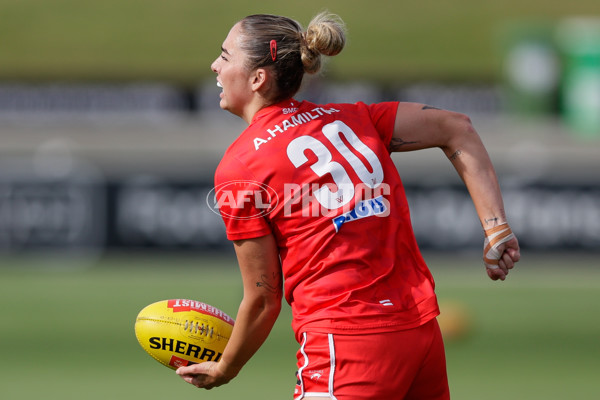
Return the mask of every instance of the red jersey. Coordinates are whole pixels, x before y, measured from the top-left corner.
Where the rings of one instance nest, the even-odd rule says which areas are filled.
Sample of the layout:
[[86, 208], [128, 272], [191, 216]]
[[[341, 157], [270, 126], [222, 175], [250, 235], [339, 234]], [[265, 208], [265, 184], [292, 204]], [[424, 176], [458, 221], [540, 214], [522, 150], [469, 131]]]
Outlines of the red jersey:
[[250, 239], [273, 233], [279, 248], [284, 280], [284, 294], [293, 311], [293, 328], [297, 337], [304, 331], [336, 333], [379, 332], [414, 328], [427, 322], [439, 313], [432, 277], [419, 251], [411, 225], [409, 210], [401, 179], [388, 151], [394, 127], [398, 102], [367, 105], [363, 103], [318, 105], [304, 101], [288, 100], [258, 111], [249, 126], [228, 149], [217, 169], [215, 177], [216, 198], [230, 240]]

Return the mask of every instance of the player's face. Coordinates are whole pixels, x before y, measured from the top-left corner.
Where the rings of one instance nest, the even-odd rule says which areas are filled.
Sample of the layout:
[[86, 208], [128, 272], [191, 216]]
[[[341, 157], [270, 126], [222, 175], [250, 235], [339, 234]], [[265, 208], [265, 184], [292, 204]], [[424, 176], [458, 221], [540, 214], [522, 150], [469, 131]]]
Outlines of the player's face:
[[222, 89], [220, 96], [220, 107], [238, 116], [243, 116], [244, 107], [249, 103], [252, 93], [250, 81], [250, 73], [244, 65], [246, 59], [246, 55], [240, 48], [238, 44], [240, 33], [240, 28], [238, 23], [231, 30], [222, 45], [222, 51], [218, 58], [212, 63], [211, 68], [217, 75], [217, 83]]

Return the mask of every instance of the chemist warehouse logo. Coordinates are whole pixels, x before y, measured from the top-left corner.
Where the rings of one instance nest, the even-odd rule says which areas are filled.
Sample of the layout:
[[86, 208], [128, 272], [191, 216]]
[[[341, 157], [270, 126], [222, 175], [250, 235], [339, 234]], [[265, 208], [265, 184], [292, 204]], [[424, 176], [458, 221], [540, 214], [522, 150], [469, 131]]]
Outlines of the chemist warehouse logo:
[[279, 202], [278, 195], [272, 188], [265, 184], [256, 181], [244, 180], [236, 180], [227, 182], [219, 185], [211, 190], [207, 197], [207, 203], [210, 209], [217, 214], [228, 218], [245, 220], [259, 218], [271, 213], [275, 208]]

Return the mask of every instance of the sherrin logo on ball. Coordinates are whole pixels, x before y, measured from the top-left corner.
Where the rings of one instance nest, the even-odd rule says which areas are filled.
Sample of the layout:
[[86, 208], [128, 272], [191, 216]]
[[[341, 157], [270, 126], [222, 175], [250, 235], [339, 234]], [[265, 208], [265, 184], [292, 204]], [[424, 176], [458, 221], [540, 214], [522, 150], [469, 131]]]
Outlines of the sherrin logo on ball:
[[207, 361], [218, 361], [221, 357], [233, 329], [234, 320], [224, 312], [217, 308], [202, 302], [186, 299], [172, 299], [159, 301], [151, 304], [142, 309], [137, 316], [135, 324], [135, 333], [138, 341], [143, 349], [158, 362], [172, 369]]

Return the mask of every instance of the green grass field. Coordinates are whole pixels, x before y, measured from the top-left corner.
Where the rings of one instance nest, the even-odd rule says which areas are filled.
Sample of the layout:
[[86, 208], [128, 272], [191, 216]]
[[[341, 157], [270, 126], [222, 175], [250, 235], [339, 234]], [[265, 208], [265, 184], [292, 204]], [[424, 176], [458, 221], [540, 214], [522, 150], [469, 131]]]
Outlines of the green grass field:
[[543, 0], [489, 2], [476, 0], [457, 0], [446, 2], [426, 0], [385, 1], [307, 0], [300, 2], [268, 0], [253, 2], [230, 0], [222, 2], [201, 0], [120, 0], [87, 1], [73, 0], [0, 0], [0, 39], [3, 47], [0, 53], [0, 79], [165, 79], [189, 84], [211, 75], [209, 64], [219, 53], [221, 43], [234, 22], [252, 13], [270, 13], [287, 15], [306, 25], [312, 16], [324, 9], [340, 14], [349, 27], [349, 42], [346, 50], [336, 58], [330, 69], [329, 78], [382, 80], [431, 79], [489, 80], [495, 78], [499, 55], [499, 37], [506, 22], [525, 19], [527, 27], [540, 20], [553, 22], [566, 16], [600, 14], [597, 0]]
[[[0, 259], [0, 301], [3, 318], [0, 330], [0, 386], [3, 399], [151, 399], [174, 398], [223, 399], [289, 399], [293, 390], [296, 346], [291, 334], [289, 309], [286, 307], [267, 342], [236, 379], [226, 386], [205, 393], [183, 382], [173, 372], [154, 361], [141, 349], [134, 336], [133, 325], [137, 312], [147, 304], [162, 299], [180, 297], [198, 299], [217, 306], [235, 317], [241, 293], [241, 282], [234, 262], [230, 257], [182, 256], [139, 256], [113, 255], [85, 268], [69, 267], [70, 261], [46, 258]], [[470, 333], [464, 338], [446, 343], [452, 398], [461, 400], [478, 399], [594, 399], [600, 391], [597, 379], [600, 373], [600, 271], [594, 257], [564, 254], [543, 258], [525, 255], [519, 267], [502, 283], [488, 281], [476, 255], [468, 258], [451, 256], [426, 256], [437, 281], [441, 304], [460, 302], [470, 318]]]

